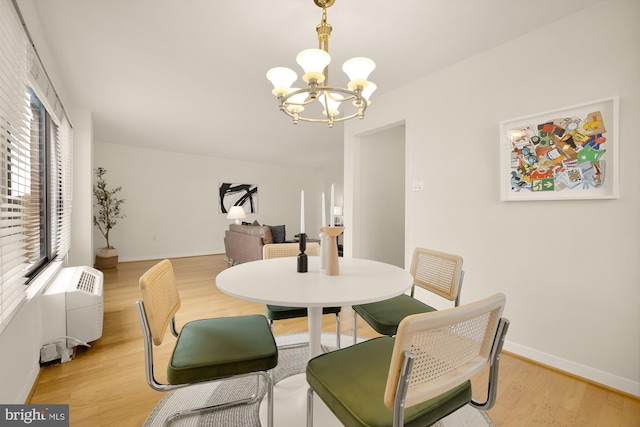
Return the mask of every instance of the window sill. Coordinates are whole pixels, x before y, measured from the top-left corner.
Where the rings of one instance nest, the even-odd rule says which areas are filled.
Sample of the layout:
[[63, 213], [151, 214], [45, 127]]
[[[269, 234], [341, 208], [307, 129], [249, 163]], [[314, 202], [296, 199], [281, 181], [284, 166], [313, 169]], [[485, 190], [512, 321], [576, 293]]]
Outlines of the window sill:
[[54, 279], [62, 268], [63, 261], [53, 261], [34, 279], [25, 292], [27, 301], [31, 300], [44, 291]]

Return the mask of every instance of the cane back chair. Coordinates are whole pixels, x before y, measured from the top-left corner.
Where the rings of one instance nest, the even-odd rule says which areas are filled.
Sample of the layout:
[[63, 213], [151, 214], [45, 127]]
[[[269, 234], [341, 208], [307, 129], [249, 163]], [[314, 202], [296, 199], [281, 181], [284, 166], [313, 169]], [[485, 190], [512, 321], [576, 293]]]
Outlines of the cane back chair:
[[[450, 309], [413, 315], [402, 320], [395, 337], [379, 337], [313, 358], [307, 364], [306, 375], [309, 384], [307, 412], [307, 427], [313, 426], [313, 395], [317, 394], [343, 425], [348, 427], [383, 426], [391, 427], [408, 426], [414, 427], [431, 425], [467, 404], [482, 410], [490, 409], [496, 400], [499, 357], [509, 321], [501, 317], [506, 300], [504, 294], [497, 294], [484, 300]], [[489, 366], [487, 399], [483, 403], [473, 400], [470, 379]]]
[[[268, 425], [273, 426], [273, 381], [268, 371], [275, 367], [278, 361], [278, 350], [268, 322], [263, 315], [252, 315], [194, 320], [185, 324], [178, 333], [175, 323], [175, 315], [180, 306], [180, 299], [171, 262], [165, 259], [152, 267], [143, 274], [139, 281], [142, 299], [136, 302], [137, 309], [144, 336], [146, 375], [147, 383], [156, 391], [167, 391], [199, 383], [256, 375], [256, 391], [252, 397], [216, 405], [186, 410], [172, 415], [163, 422], [165, 426], [180, 417], [241, 404], [249, 404], [259, 401], [260, 377], [264, 378], [267, 387]], [[168, 327], [176, 339], [167, 368], [167, 384], [156, 381], [154, 370], [153, 348], [162, 344]]]
[[357, 323], [358, 315], [364, 319], [376, 332], [383, 335], [394, 336], [401, 320], [407, 316], [420, 313], [435, 311], [436, 309], [415, 298], [415, 289], [416, 285], [424, 289], [454, 302], [454, 306], [458, 306], [460, 302], [460, 292], [464, 275], [463, 266], [463, 260], [461, 256], [424, 248], [416, 248], [414, 252], [410, 271], [414, 279], [414, 283], [412, 287], [410, 296], [405, 294], [389, 299], [377, 302], [353, 306], [354, 313], [353, 330], [353, 342], [357, 343]]

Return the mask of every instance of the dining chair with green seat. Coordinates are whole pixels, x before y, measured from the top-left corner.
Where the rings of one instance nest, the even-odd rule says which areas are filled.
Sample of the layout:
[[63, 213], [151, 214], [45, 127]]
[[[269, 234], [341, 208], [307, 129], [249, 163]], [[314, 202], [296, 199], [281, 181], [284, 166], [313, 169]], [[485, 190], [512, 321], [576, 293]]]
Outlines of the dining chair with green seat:
[[[280, 320], [307, 317], [307, 307], [292, 307], [266, 304], [265, 309], [266, 316], [273, 327], [273, 321]], [[268, 244], [263, 247], [263, 259], [269, 259], [283, 257], [292, 257], [297, 256], [300, 252], [298, 243], [280, 243], [276, 244]], [[340, 349], [340, 319], [341, 307], [323, 307], [322, 314], [334, 314], [336, 318], [336, 346]], [[318, 256], [320, 252], [320, 244], [316, 242], [307, 242], [305, 252], [309, 256]]]
[[[379, 337], [339, 350], [317, 356], [309, 361], [306, 370], [307, 381], [310, 386], [307, 398], [307, 426], [312, 427], [314, 393], [320, 398], [343, 425], [349, 427], [370, 427], [429, 426], [468, 404], [482, 410], [489, 410], [496, 402], [499, 358], [509, 323], [502, 315], [506, 299], [502, 293], [480, 301], [444, 310], [412, 315], [402, 320], [395, 337]], [[474, 401], [470, 379], [488, 367], [488, 395], [484, 402]]]
[[[180, 417], [242, 404], [256, 403], [260, 398], [260, 377], [266, 381], [266, 396], [268, 408], [268, 427], [273, 426], [273, 382], [269, 371], [278, 364], [278, 350], [270, 327], [264, 315], [252, 315], [202, 319], [186, 322], [178, 334], [175, 323], [175, 315], [180, 307], [180, 299], [171, 262], [166, 259], [151, 267], [141, 277], [138, 284], [143, 298], [135, 303], [143, 331], [145, 350], [146, 379], [151, 388], [158, 391], [167, 391], [196, 384], [250, 376], [256, 376], [256, 390], [254, 394], [243, 399], [205, 407], [185, 410], [172, 415], [164, 421], [164, 427]], [[159, 383], [155, 377], [153, 348], [162, 344], [168, 327], [176, 339], [167, 368], [167, 383]]]
[[414, 278], [414, 282], [410, 295], [403, 294], [396, 297], [381, 301], [353, 306], [354, 313], [353, 330], [353, 343], [357, 343], [357, 320], [359, 315], [377, 332], [383, 335], [394, 336], [401, 320], [407, 316], [420, 313], [435, 311], [436, 309], [415, 298], [415, 287], [417, 286], [454, 302], [454, 306], [459, 306], [460, 300], [460, 292], [464, 275], [462, 256], [423, 248], [415, 248], [411, 266], [411, 273]]

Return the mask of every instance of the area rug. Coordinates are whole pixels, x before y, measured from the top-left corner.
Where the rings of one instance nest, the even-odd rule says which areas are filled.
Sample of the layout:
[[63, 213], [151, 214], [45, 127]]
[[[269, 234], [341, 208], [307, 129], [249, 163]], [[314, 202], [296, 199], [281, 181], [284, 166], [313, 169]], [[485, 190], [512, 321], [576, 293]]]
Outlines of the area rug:
[[[194, 386], [169, 392], [163, 397], [147, 418], [142, 427], [161, 427], [164, 419], [173, 414], [183, 409], [214, 404], [236, 399], [247, 397], [255, 390], [256, 382], [255, 378], [245, 378], [217, 383], [212, 383]], [[212, 411], [208, 413], [180, 418], [170, 425], [173, 427], [260, 427], [259, 410], [259, 404], [252, 405], [241, 405], [222, 410]], [[274, 369], [273, 374], [275, 382], [304, 371], [306, 366], [308, 351], [307, 347], [295, 347], [280, 350], [278, 366]], [[434, 425], [434, 427], [496, 427], [487, 414], [467, 405]], [[303, 342], [307, 340], [307, 334], [294, 334], [275, 337], [277, 342], [281, 346]], [[335, 347], [335, 334], [322, 334], [322, 342], [324, 346], [330, 349]], [[341, 342], [345, 345], [352, 342], [351, 336], [342, 336]], [[259, 393], [265, 394], [265, 388], [263, 384]]]

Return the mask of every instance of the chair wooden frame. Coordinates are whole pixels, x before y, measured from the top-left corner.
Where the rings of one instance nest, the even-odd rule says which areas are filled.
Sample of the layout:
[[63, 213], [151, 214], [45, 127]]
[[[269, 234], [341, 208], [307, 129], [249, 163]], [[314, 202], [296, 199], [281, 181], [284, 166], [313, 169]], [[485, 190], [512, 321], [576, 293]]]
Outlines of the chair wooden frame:
[[[196, 383], [176, 384], [162, 383], [155, 379], [153, 346], [162, 344], [166, 330], [170, 329], [172, 335], [177, 338], [179, 334], [175, 321], [175, 315], [181, 305], [170, 260], [163, 260], [147, 271], [140, 279], [140, 288], [144, 299], [136, 301], [136, 306], [143, 333], [144, 342], [146, 379], [149, 386], [154, 390], [164, 392], [207, 382], [220, 382], [225, 380], [255, 376], [257, 380], [255, 393], [246, 398], [214, 405], [184, 410], [174, 414], [165, 419], [163, 426], [167, 427], [178, 418], [243, 404], [251, 404], [259, 401], [260, 377], [265, 380], [267, 388], [266, 392], [268, 411], [268, 426], [273, 427], [273, 380], [269, 371], [256, 371], [230, 376], [208, 380]], [[162, 288], [149, 286], [149, 282], [153, 280], [160, 280], [164, 286]]]
[[[472, 398], [468, 403], [481, 410], [489, 410], [495, 404], [497, 393], [499, 359], [509, 323], [502, 315], [506, 299], [501, 293], [477, 302], [449, 309], [408, 316], [400, 324], [393, 348], [383, 400], [386, 407], [393, 412], [392, 427], [404, 426], [405, 408], [426, 402], [463, 384], [489, 365], [487, 399], [483, 402], [478, 402]], [[313, 427], [313, 400], [314, 390], [310, 386], [307, 398], [307, 427]], [[350, 351], [349, 347], [341, 351]]]
[[[460, 306], [460, 296], [462, 284], [464, 278], [463, 259], [461, 256], [425, 248], [418, 247], [414, 251], [410, 272], [414, 279], [410, 295], [413, 299], [415, 296], [415, 287], [418, 286], [435, 294], [454, 302], [455, 307]], [[357, 328], [358, 314], [356, 310], [358, 306], [354, 306], [353, 333], [353, 343], [357, 343]]]
[[[274, 243], [272, 244], [267, 244], [263, 246], [263, 259], [268, 259], [284, 257], [291, 257], [296, 256], [300, 253], [300, 249], [299, 243]], [[317, 242], [310, 242], [306, 241], [305, 253], [309, 256], [319, 256], [320, 252], [320, 244]]]

